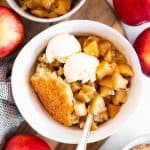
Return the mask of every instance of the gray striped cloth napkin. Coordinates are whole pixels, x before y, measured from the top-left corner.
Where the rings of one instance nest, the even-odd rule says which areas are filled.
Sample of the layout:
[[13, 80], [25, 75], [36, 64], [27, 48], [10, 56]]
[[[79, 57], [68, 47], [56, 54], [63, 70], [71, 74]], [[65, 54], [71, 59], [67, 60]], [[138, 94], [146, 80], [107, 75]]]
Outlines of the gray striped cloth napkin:
[[16, 54], [14, 54], [10, 56], [3, 59], [0, 59], [0, 143], [2, 143], [4, 139], [4, 138], [7, 134], [8, 133], [13, 130], [14, 131], [20, 124], [23, 120], [23, 119], [21, 116], [14, 103], [11, 91], [11, 85], [10, 81], [11, 71], [14, 59], [16, 56]]

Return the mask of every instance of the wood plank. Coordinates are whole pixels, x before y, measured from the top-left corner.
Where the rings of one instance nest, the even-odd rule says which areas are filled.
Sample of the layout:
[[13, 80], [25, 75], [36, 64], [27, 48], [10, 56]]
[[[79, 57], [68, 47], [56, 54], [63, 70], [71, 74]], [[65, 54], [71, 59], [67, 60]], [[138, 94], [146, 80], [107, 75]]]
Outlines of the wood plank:
[[[76, 150], [76, 146], [78, 145], [68, 144], [58, 144], [58, 145], [55, 150]], [[87, 150], [98, 150], [100, 147], [105, 141], [106, 140], [101, 140], [103, 141], [100, 141], [93, 143], [87, 145]]]

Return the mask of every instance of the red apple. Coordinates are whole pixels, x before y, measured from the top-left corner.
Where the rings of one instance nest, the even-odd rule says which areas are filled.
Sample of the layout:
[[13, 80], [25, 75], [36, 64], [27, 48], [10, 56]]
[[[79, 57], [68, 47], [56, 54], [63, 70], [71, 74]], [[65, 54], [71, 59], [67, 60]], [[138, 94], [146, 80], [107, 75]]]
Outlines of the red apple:
[[7, 142], [5, 149], [6, 150], [51, 150], [47, 143], [38, 137], [33, 135], [17, 135], [13, 137]]
[[118, 17], [127, 24], [130, 25], [138, 25], [143, 23], [146, 22], [150, 21], [150, 0], [113, 0], [113, 4], [115, 9], [115, 11]]
[[148, 76], [150, 76], [150, 27], [148, 28], [141, 33], [137, 38], [134, 43], [134, 47], [138, 55], [141, 65], [143, 72]]
[[11, 9], [3, 6], [0, 6], [0, 58], [1, 58], [10, 54], [14, 51], [21, 45], [24, 35], [24, 27], [20, 17]]

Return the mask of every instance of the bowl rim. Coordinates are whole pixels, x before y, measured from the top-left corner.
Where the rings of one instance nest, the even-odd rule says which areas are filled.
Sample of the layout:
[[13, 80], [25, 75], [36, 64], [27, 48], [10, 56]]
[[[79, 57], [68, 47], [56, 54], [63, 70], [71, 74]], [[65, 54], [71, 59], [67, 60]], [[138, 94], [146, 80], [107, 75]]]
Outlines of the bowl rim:
[[124, 146], [122, 150], [129, 150], [134, 147], [142, 144], [150, 144], [150, 132], [146, 133], [135, 138], [131, 141], [125, 146]]
[[[62, 21], [68, 18], [78, 11], [83, 5], [86, 1], [87, 0], [80, 0], [77, 5], [65, 14], [58, 17], [52, 18], [43, 18], [37, 17], [21, 9], [21, 8], [17, 3], [17, 2], [14, 1], [16, 0], [6, 0], [9, 5], [15, 12], [19, 14], [23, 17], [29, 20], [37, 22], [46, 23], [52, 23]], [[16, 6], [17, 5], [17, 8]]]
[[[119, 127], [115, 128], [113, 123], [114, 130], [109, 129], [109, 135], [105, 135], [101, 136], [101, 139], [95, 138], [92, 134], [91, 136], [88, 140], [88, 143], [96, 142], [96, 141], [104, 139], [111, 135], [115, 133], [125, 125], [128, 121], [132, 116], [137, 109], [140, 101], [141, 85], [142, 84], [141, 79], [141, 69], [140, 64], [138, 58], [133, 48], [127, 39], [126, 39], [118, 32], [105, 24], [94, 21], [86, 20], [72, 20], [68, 21], [65, 21], [52, 26], [46, 29], [31, 39], [23, 48], [20, 52], [15, 61], [14, 64], [12, 72], [12, 76], [11, 80], [12, 86], [12, 93], [16, 104], [18, 108], [22, 115], [25, 119], [37, 132], [43, 136], [51, 139], [57, 141], [64, 143], [77, 144], [79, 141], [70, 138], [66, 139], [62, 139], [61, 137], [57, 137], [57, 139], [55, 136], [51, 137], [49, 137], [46, 135], [45, 134], [47, 133], [42, 133], [42, 132], [35, 124], [31, 124], [29, 117], [28, 119], [27, 117], [23, 111], [27, 111], [22, 109], [19, 105], [18, 93], [17, 93], [15, 84], [15, 80], [17, 80], [16, 76], [18, 75], [17, 72], [18, 71], [17, 64], [20, 60], [19, 60], [21, 55], [22, 55], [28, 45], [29, 45], [34, 41], [43, 35], [44, 35], [48, 32], [47, 31], [54, 29], [57, 29], [57, 27], [61, 27], [70, 24], [79, 24], [77, 25], [83, 24], [87, 26], [89, 24], [99, 27], [103, 27], [113, 33], [117, 36], [121, 38], [124, 42], [124, 44], [128, 44], [128, 49], [130, 49], [134, 51], [131, 52], [135, 54], [132, 56], [135, 60], [137, 68], [137, 72], [138, 72], [137, 76], [139, 80], [139, 82], [138, 80], [140, 86], [138, 87], [136, 87], [136, 92], [138, 88], [139, 93], [138, 97], [136, 101], [134, 109], [130, 109], [129, 113], [128, 114], [130, 113], [130, 116], [126, 114], [124, 117], [126, 121], [124, 122], [124, 120], [123, 118], [118, 121], [123, 122]], [[135, 93], [134, 96], [135, 98]]]

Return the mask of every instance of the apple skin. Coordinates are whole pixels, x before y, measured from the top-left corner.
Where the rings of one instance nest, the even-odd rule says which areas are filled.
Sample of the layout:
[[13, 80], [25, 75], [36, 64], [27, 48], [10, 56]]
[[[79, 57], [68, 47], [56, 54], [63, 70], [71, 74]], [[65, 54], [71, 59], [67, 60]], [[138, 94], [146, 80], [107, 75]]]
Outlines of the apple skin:
[[137, 38], [134, 43], [134, 45], [133, 45], [136, 51], [140, 61], [143, 73], [148, 76], [150, 76], [150, 27], [146, 29], [137, 37]]
[[4, 150], [51, 150], [51, 149], [46, 142], [39, 138], [39, 137], [33, 135], [29, 135], [22, 134], [14, 136], [6, 143], [6, 146]]
[[113, 4], [115, 9], [116, 15], [124, 22], [129, 25], [135, 26], [138, 25], [142, 24], [146, 22], [149, 22], [150, 20], [150, 0], [113, 0]]
[[23, 40], [25, 32], [23, 24], [21, 18], [11, 9], [7, 7], [3, 6], [0, 5], [0, 37], [0, 58], [2, 58], [10, 54], [16, 50], [21, 44]]

